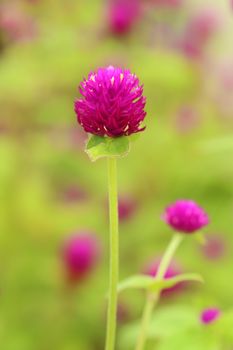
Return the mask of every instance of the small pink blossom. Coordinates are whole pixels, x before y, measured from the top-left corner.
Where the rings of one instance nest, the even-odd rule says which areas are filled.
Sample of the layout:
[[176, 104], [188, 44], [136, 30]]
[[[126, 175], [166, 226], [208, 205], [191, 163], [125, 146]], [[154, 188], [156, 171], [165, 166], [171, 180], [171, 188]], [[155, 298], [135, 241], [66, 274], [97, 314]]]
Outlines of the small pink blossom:
[[87, 192], [80, 186], [79, 186], [71, 184], [63, 188], [60, 195], [61, 195], [61, 199], [64, 203], [68, 204], [72, 204], [85, 201], [87, 198]]
[[32, 18], [28, 16], [16, 7], [10, 6], [2, 6], [0, 9], [0, 29], [2, 29], [8, 39], [14, 41], [27, 41], [32, 39], [37, 35], [37, 30], [35, 22]]
[[206, 46], [217, 31], [220, 21], [219, 17], [217, 12], [212, 9], [208, 8], [203, 11], [196, 14], [192, 17], [188, 23], [182, 40], [181, 41], [181, 48], [186, 56], [194, 59], [203, 57], [202, 56]]
[[128, 220], [134, 215], [136, 210], [137, 210], [137, 204], [134, 198], [124, 195], [125, 196], [120, 196], [118, 202], [118, 206], [119, 220], [123, 222]]
[[127, 34], [130, 32], [137, 21], [139, 17], [141, 11], [140, 6], [140, 1], [138, 0], [112, 0], [111, 2], [110, 0], [109, 15], [109, 21], [110, 31], [114, 34], [120, 36]]
[[74, 284], [81, 281], [87, 277], [91, 273], [95, 267], [99, 259], [100, 255], [100, 243], [96, 236], [90, 232], [82, 231], [75, 234], [68, 239], [64, 244], [62, 248], [62, 255], [65, 272], [67, 278], [70, 283]]
[[221, 313], [219, 309], [217, 308], [210, 308], [203, 310], [203, 312], [201, 314], [200, 319], [203, 324], [207, 324], [211, 323], [215, 321], [220, 317]]
[[176, 125], [177, 131], [178, 131], [183, 134], [187, 133], [191, 131], [198, 126], [199, 122], [199, 117], [197, 113], [193, 107], [191, 106], [182, 106], [182, 107], [178, 112], [176, 118]]
[[224, 256], [226, 251], [226, 247], [225, 243], [223, 239], [220, 235], [210, 235], [206, 237], [206, 243], [201, 247], [203, 255], [210, 260], [216, 260], [220, 259]]
[[207, 225], [210, 222], [207, 215], [202, 208], [197, 205], [194, 201], [190, 200], [179, 200], [172, 204], [166, 208], [165, 212], [162, 217], [165, 222], [169, 225], [176, 231], [183, 233], [189, 234], [193, 233]]

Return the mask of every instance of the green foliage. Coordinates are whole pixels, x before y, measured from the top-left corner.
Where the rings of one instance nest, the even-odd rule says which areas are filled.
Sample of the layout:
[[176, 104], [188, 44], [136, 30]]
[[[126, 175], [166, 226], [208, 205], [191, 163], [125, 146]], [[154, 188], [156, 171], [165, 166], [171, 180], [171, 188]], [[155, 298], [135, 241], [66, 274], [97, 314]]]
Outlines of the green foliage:
[[[168, 306], [165, 306], [156, 311], [150, 325], [148, 336], [150, 345], [147, 349], [174, 350], [178, 349], [183, 350], [190, 349], [195, 350], [199, 349], [218, 350], [222, 349], [222, 345], [228, 346], [232, 345], [232, 336], [230, 341], [230, 335], [232, 333], [228, 327], [232, 325], [232, 320], [230, 321], [231, 316], [223, 316], [213, 324], [205, 325], [201, 324], [199, 317], [200, 310], [191, 306], [177, 305], [172, 305]], [[138, 322], [136, 323], [125, 327], [121, 334], [121, 343], [122, 348], [133, 349], [140, 325]], [[223, 334], [223, 329], [225, 329], [225, 334]]]
[[91, 160], [95, 161], [100, 158], [107, 157], [122, 157], [126, 156], [129, 152], [130, 147], [130, 143], [129, 138], [124, 136], [115, 138], [104, 137], [100, 137], [95, 135], [92, 135], [89, 139], [86, 146], [86, 152]]
[[203, 282], [203, 280], [201, 276], [197, 274], [193, 273], [186, 273], [188, 274], [183, 274], [173, 277], [166, 279], [160, 280], [156, 280], [156, 278], [148, 276], [142, 275], [131, 276], [120, 283], [118, 287], [118, 292], [122, 292], [123, 290], [130, 289], [143, 289], [154, 292], [156, 291], [160, 291], [167, 288], [170, 288], [181, 282], [188, 282], [192, 281], [199, 282]]

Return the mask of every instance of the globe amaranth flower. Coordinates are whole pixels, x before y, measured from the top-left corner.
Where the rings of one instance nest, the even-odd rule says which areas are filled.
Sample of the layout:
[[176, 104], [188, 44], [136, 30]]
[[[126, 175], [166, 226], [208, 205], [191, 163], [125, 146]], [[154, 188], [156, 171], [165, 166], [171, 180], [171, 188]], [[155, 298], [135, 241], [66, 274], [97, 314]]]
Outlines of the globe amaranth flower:
[[91, 273], [98, 261], [100, 256], [100, 243], [96, 236], [89, 232], [80, 232], [70, 237], [65, 243], [62, 249], [62, 256], [65, 273], [67, 277], [68, 281], [74, 284], [84, 279]]
[[113, 0], [111, 1], [110, 1], [108, 17], [109, 15], [109, 24], [110, 30], [114, 35], [121, 36], [128, 34], [130, 32], [137, 21], [140, 15], [141, 11], [141, 5], [139, 0]]
[[[174, 277], [182, 273], [182, 270], [180, 266], [174, 261], [172, 261], [168, 267], [165, 273], [164, 278], [167, 279]], [[153, 277], [155, 277], [158, 271], [159, 266], [160, 264], [161, 258], [156, 258], [144, 269], [144, 273]], [[185, 282], [179, 282], [172, 287], [166, 288], [162, 290], [162, 294], [160, 295], [165, 296], [172, 295], [183, 290], [185, 286]]]
[[215, 12], [212, 8], [208, 8], [203, 11], [194, 15], [187, 24], [187, 26], [181, 44], [181, 48], [186, 56], [193, 59], [200, 58], [202, 57], [204, 51], [206, 46], [214, 35], [218, 28], [220, 23], [220, 19], [217, 12]]
[[75, 204], [86, 201], [88, 197], [88, 193], [87, 192], [82, 186], [79, 186], [72, 184], [68, 185], [67, 185], [62, 188], [61, 189], [59, 194], [60, 196], [61, 201], [65, 204], [72, 205], [70, 204]]
[[37, 27], [35, 22], [32, 18], [28, 16], [23, 12], [16, 6], [8, 5], [4, 5], [0, 7], [0, 29], [6, 36], [7, 40], [14, 41], [29, 41], [35, 38], [37, 34]]
[[227, 251], [226, 244], [222, 236], [221, 235], [213, 234], [215, 235], [210, 235], [206, 237], [206, 241], [204, 245], [200, 247], [203, 254], [207, 259], [215, 261], [220, 259], [223, 258]]
[[80, 92], [83, 97], [75, 101], [75, 111], [77, 115], [77, 119], [86, 132], [96, 135], [112, 137], [127, 136], [141, 131], [145, 129], [141, 124], [147, 114], [144, 110], [146, 100], [143, 94], [143, 86], [139, 85], [139, 81], [137, 77], [128, 70], [108, 66], [105, 68], [99, 68], [96, 73], [90, 73], [87, 80], [83, 81], [80, 86]]
[[194, 201], [190, 200], [179, 200], [172, 204], [167, 208], [166, 208], [165, 212], [162, 217], [167, 224], [171, 226], [175, 230], [184, 233], [190, 234], [195, 232], [208, 224], [209, 220], [207, 215], [202, 208], [197, 205]]
[[207, 324], [211, 323], [215, 321], [220, 317], [221, 313], [219, 309], [217, 308], [208, 308], [204, 310], [203, 310], [200, 316], [200, 319], [203, 324]]
[[128, 195], [121, 195], [123, 196], [119, 196], [118, 202], [118, 206], [119, 220], [123, 222], [127, 221], [132, 218], [135, 213], [137, 209], [138, 204], [136, 200]]

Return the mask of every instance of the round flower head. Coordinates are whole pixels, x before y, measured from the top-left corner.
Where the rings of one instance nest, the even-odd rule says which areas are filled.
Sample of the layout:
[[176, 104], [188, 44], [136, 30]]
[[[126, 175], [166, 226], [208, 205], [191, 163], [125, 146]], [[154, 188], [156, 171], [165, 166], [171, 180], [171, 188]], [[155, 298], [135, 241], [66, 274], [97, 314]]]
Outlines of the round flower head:
[[217, 12], [213, 11], [213, 9], [212, 8], [208, 8], [203, 11], [197, 14], [192, 18], [188, 24], [188, 26], [187, 30], [190, 36], [200, 43], [201, 44], [205, 44], [214, 34], [216, 32], [219, 25], [220, 19]]
[[182, 106], [180, 110], [178, 111], [175, 122], [176, 122], [176, 125], [175, 125], [178, 132], [183, 134], [186, 133], [190, 132], [195, 128], [197, 127], [200, 121], [197, 112], [190, 106]]
[[[181, 274], [182, 270], [181, 269], [176, 262], [172, 261], [168, 267], [165, 273], [164, 278], [167, 279], [174, 277], [180, 274]], [[154, 260], [147, 266], [145, 270], [145, 274], [155, 277], [158, 271], [159, 266], [161, 259], [159, 258], [157, 258]], [[165, 296], [173, 294], [174, 292], [178, 292], [182, 290], [184, 286], [184, 283], [180, 283], [182, 282], [178, 283], [172, 287], [163, 289], [162, 292], [162, 296]]]
[[61, 190], [60, 196], [63, 203], [68, 204], [74, 204], [85, 201], [88, 197], [88, 195], [87, 193], [82, 186], [79, 186], [71, 184], [67, 186], [66, 186], [63, 188]]
[[138, 0], [113, 0], [110, 2], [109, 17], [109, 24], [111, 32], [116, 35], [121, 36], [127, 34], [131, 31], [131, 30], [138, 18], [140, 13], [140, 1]]
[[213, 322], [217, 320], [219, 317], [221, 313], [219, 309], [217, 308], [210, 308], [203, 310], [203, 312], [201, 314], [200, 319], [203, 324], [208, 324]]
[[144, 110], [146, 98], [143, 95], [143, 87], [139, 85], [139, 81], [137, 77], [129, 71], [110, 66], [106, 68], [99, 68], [96, 73], [90, 73], [87, 80], [85, 80], [81, 83], [80, 92], [83, 97], [75, 101], [75, 111], [77, 115], [77, 119], [86, 132], [96, 135], [112, 137], [127, 136], [144, 130], [146, 128], [140, 126], [146, 115]]
[[207, 259], [212, 260], [217, 260], [223, 258], [226, 252], [226, 245], [224, 239], [219, 235], [211, 235], [206, 237], [206, 242], [201, 248], [203, 254]]
[[8, 40], [13, 41], [28, 41], [32, 39], [36, 36], [37, 32], [36, 25], [32, 18], [29, 17], [22, 12], [18, 7], [9, 5], [11, 6], [0, 6], [0, 28], [5, 34]]
[[182, 39], [181, 48], [186, 56], [192, 59], [202, 58], [205, 48], [209, 41], [214, 35], [218, 28], [220, 23], [220, 19], [217, 13], [211, 8], [207, 8], [207, 9], [195, 15], [190, 20], [187, 24], [186, 30], [184, 34], [184, 38]]
[[97, 262], [99, 257], [100, 249], [99, 243], [96, 237], [92, 234], [88, 232], [82, 232], [73, 236], [67, 241], [66, 241], [62, 250], [62, 255], [66, 274], [69, 281], [73, 283], [77, 282], [86, 278], [93, 269]]
[[171, 226], [175, 230], [184, 233], [191, 234], [205, 226], [210, 222], [207, 215], [202, 208], [197, 205], [194, 201], [190, 200], [179, 200], [168, 207], [165, 211], [163, 218], [167, 224]]
[[129, 220], [135, 213], [137, 209], [137, 203], [135, 199], [129, 196], [121, 196], [119, 197], [118, 206], [119, 220], [123, 222]]

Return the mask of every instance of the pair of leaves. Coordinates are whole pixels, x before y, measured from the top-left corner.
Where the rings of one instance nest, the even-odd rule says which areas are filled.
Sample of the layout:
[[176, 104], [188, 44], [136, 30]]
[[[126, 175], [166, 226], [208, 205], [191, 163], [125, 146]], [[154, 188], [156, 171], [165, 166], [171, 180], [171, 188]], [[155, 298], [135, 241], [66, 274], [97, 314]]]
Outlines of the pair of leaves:
[[129, 137], [124, 136], [120, 137], [113, 138], [97, 136], [98, 135], [92, 135], [89, 139], [86, 145], [86, 149], [85, 150], [89, 157], [92, 161], [95, 161], [100, 158], [107, 157], [122, 157], [126, 156], [129, 152], [130, 148], [130, 142]]
[[194, 273], [185, 273], [187, 274], [182, 274], [169, 278], [161, 280], [155, 280], [157, 279], [151, 276], [142, 275], [138, 275], [132, 276], [122, 281], [118, 286], [118, 292], [121, 292], [127, 289], [143, 289], [151, 291], [160, 291], [167, 288], [170, 288], [176, 285], [177, 283], [184, 282], [192, 281], [197, 282], [203, 282], [203, 281], [202, 277], [198, 274]]

